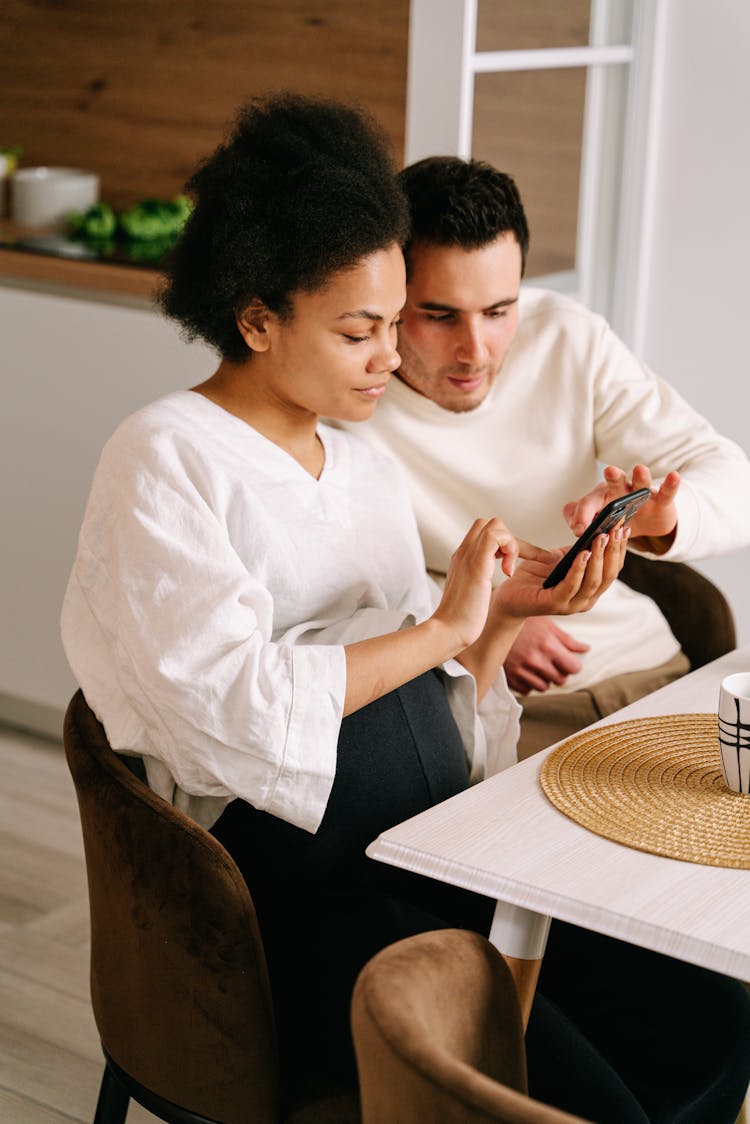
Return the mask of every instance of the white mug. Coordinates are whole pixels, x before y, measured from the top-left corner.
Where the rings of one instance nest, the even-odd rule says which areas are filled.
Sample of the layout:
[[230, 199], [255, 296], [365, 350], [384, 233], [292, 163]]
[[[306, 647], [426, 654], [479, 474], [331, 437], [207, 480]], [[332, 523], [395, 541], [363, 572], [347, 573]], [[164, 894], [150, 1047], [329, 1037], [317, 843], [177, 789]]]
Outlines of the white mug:
[[18, 226], [37, 227], [49, 226], [63, 229], [68, 213], [84, 211], [99, 200], [99, 178], [95, 173], [73, 168], [40, 166], [19, 169], [10, 177], [11, 218]]
[[718, 738], [723, 774], [728, 788], [736, 793], [750, 794], [750, 673], [737, 673], [726, 677], [721, 681], [718, 712]]

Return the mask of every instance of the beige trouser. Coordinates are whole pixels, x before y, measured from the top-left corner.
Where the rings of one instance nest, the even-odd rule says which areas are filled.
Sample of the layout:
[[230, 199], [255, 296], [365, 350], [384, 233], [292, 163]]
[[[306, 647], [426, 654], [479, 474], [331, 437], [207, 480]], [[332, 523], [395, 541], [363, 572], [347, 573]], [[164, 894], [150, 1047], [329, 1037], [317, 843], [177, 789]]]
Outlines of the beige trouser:
[[532, 695], [528, 697], [519, 697], [523, 710], [517, 757], [522, 760], [551, 744], [572, 735], [583, 728], [667, 684], [690, 671], [690, 663], [682, 651], [667, 662], [654, 668], [615, 676], [574, 692]]

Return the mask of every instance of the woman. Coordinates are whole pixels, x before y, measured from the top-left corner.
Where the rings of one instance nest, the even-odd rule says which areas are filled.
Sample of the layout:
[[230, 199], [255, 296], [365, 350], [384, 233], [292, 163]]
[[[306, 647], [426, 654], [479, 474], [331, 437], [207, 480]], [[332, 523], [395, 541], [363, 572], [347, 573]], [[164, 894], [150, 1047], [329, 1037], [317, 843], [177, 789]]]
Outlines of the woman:
[[[407, 214], [383, 140], [371, 123], [353, 109], [284, 94], [248, 105], [231, 135], [190, 180], [197, 206], [176, 250], [162, 304], [167, 314], [220, 352], [218, 369], [198, 387], [169, 395], [126, 420], [106, 446], [96, 473], [63, 611], [63, 637], [72, 669], [116, 750], [143, 755], [150, 786], [207, 826], [234, 856], [253, 894], [267, 951], [290, 1101], [297, 1095], [353, 1076], [347, 1005], [358, 969], [379, 947], [414, 931], [456, 925], [489, 931], [491, 901], [369, 862], [363, 848], [380, 832], [513, 760], [518, 710], [498, 673], [525, 616], [582, 611], [613, 581], [622, 563], [627, 534], [602, 535], [556, 588], [544, 591], [541, 582], [559, 556], [516, 542], [498, 518], [478, 519], [458, 547], [442, 595], [429, 586], [414, 521], [395, 467], [353, 436], [319, 424], [322, 416], [354, 422], [369, 417], [399, 362], [395, 329], [405, 294], [402, 245]], [[497, 557], [507, 579], [491, 593]]]

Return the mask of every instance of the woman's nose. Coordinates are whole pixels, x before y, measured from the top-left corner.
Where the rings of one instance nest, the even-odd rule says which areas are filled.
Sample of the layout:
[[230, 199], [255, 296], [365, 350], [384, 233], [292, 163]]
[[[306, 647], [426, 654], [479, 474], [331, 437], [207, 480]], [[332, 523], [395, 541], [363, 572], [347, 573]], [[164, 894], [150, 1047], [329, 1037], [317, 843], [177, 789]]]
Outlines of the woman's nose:
[[380, 349], [374, 354], [369, 367], [375, 372], [382, 371], [387, 371], [392, 372], [398, 369], [401, 362], [401, 358], [394, 344], [387, 340]]
[[387, 369], [392, 372], [396, 370], [400, 367], [401, 359], [400, 355], [396, 349], [394, 347], [390, 348], [390, 352], [387, 364]]

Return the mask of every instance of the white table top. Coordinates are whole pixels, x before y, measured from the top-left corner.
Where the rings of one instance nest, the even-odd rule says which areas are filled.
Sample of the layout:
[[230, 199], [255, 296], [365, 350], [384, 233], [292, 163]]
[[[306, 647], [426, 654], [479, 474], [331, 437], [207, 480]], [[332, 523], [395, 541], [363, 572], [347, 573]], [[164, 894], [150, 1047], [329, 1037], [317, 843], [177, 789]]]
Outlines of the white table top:
[[[383, 833], [367, 850], [368, 856], [484, 894], [492, 898], [571, 922], [750, 982], [750, 871], [704, 866], [648, 854], [602, 838], [566, 818], [545, 798], [538, 781], [539, 768], [552, 747]], [[608, 717], [597, 725], [662, 714], [716, 711], [720, 678], [736, 671], [750, 671], [750, 646], [733, 652]]]

